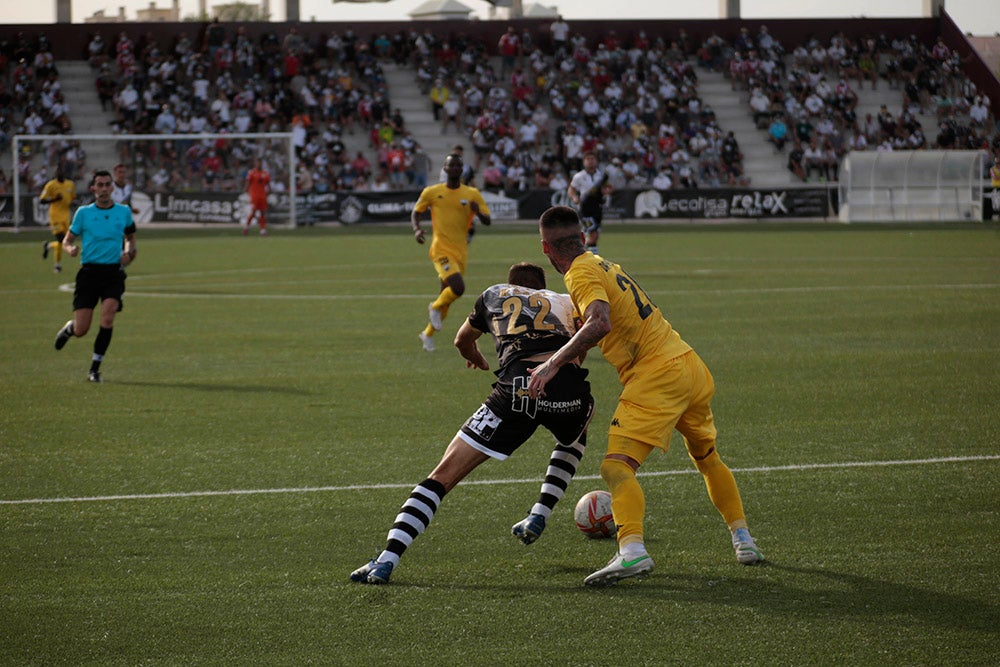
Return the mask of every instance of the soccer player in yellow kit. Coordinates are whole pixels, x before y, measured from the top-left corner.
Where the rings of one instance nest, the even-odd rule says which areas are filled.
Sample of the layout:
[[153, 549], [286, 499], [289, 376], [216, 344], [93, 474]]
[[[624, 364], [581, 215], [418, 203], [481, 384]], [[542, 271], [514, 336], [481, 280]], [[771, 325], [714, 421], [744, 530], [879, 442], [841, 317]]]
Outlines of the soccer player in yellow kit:
[[654, 564], [644, 545], [643, 520], [645, 509], [644, 495], [635, 473], [654, 448], [667, 451], [674, 427], [682, 434], [688, 453], [705, 480], [709, 496], [730, 529], [738, 562], [749, 565], [765, 560], [749, 532], [737, 484], [729, 468], [722, 462], [716, 449], [716, 433], [710, 403], [714, 393], [714, 380], [702, 360], [671, 326], [633, 278], [618, 265], [586, 250], [578, 215], [571, 207], [555, 206], [543, 213], [539, 223], [544, 254], [562, 275], [576, 310], [585, 322], [570, 341], [544, 363], [533, 369], [528, 388], [532, 398], [544, 394], [546, 385], [563, 364], [583, 356], [593, 346], [598, 345], [607, 361], [617, 368], [623, 389], [609, 431], [607, 452], [600, 471], [612, 495], [612, 510], [618, 530], [618, 551], [607, 565], [585, 578], [586, 585], [601, 585], [652, 571]]
[[55, 273], [61, 272], [62, 241], [69, 229], [71, 217], [71, 203], [76, 197], [75, 183], [70, 179], [66, 178], [62, 166], [56, 168], [55, 178], [46, 182], [40, 195], [39, 201], [43, 204], [49, 204], [49, 225], [55, 240], [44, 242], [42, 257], [47, 260], [50, 249], [54, 251], [54, 265], [53, 269]]
[[446, 182], [424, 188], [412, 211], [411, 222], [415, 239], [420, 244], [425, 243], [425, 234], [420, 224], [423, 213], [430, 209], [432, 224], [432, 238], [429, 253], [441, 282], [441, 291], [436, 300], [428, 306], [429, 323], [419, 335], [425, 351], [434, 351], [433, 334], [441, 329], [450, 305], [465, 292], [464, 274], [466, 267], [468, 248], [468, 230], [475, 215], [484, 226], [491, 223], [490, 211], [478, 189], [462, 184], [463, 159], [461, 155], [453, 153], [446, 157], [445, 164]]

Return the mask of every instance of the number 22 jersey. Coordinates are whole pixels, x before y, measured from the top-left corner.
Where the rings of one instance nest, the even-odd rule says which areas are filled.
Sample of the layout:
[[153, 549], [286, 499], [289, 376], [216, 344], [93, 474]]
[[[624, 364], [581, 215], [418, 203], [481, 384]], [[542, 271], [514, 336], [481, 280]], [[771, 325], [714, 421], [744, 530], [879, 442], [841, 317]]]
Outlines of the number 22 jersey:
[[496, 375], [503, 379], [505, 371], [519, 360], [541, 353], [554, 352], [564, 345], [576, 333], [576, 323], [573, 313], [573, 305], [568, 295], [558, 293], [543, 289], [535, 289], [509, 284], [498, 284], [490, 287], [480, 295], [469, 318], [469, 323], [478, 330], [491, 334], [494, 339], [499, 365]]

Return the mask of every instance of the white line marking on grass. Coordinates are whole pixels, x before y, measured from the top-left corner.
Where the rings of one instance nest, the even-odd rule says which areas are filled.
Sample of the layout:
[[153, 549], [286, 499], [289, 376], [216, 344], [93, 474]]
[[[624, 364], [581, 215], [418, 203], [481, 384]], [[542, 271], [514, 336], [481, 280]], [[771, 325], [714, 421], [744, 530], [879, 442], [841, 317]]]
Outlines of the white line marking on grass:
[[[697, 289], [662, 290], [646, 290], [651, 294], [763, 294], [880, 291], [972, 290], [1000, 288], [1000, 283], [970, 284], [888, 285], [828, 286], [777, 287], [769, 288]], [[249, 293], [244, 294], [203, 292], [173, 292], [145, 291], [127, 290], [126, 295], [130, 297], [148, 297], [181, 299], [186, 298], [193, 299], [266, 300], [319, 300], [323, 301], [366, 300], [376, 299], [387, 300], [426, 298], [426, 294], [271, 294]], [[63, 292], [73, 292], [75, 285], [71, 283], [59, 285], [59, 290]]]
[[[28, 505], [61, 503], [98, 502], [199, 497], [331, 492], [386, 489], [409, 489], [415, 487], [415, 482], [379, 484], [235, 490], [164, 493], [28, 499], [0, 500], [0, 505]], [[732, 468], [733, 472], [771, 472], [912, 465], [920, 465], [1000, 460], [1000, 455], [976, 455], [904, 460], [841, 462], [738, 468]], [[525, 479], [508, 479], [463, 481], [463, 485], [490, 485], [540, 483], [540, 478]], [[653, 477], [694, 474], [698, 471], [691, 469], [640, 473], [639, 477]], [[597, 475], [581, 475], [573, 478], [577, 480], [594, 480], [601, 478]]]
[[427, 293], [421, 294], [320, 294], [313, 295], [279, 294], [243, 294], [221, 293], [200, 293], [196, 292], [184, 293], [127, 291], [124, 296], [131, 297], [148, 297], [178, 299], [200, 299], [243, 300], [278, 300], [301, 301], [319, 300], [324, 301], [373, 300], [428, 299]]
[[971, 283], [969, 284], [932, 284], [924, 285], [918, 284], [896, 285], [814, 286], [759, 288], [747, 288], [659, 290], [648, 290], [652, 294], [760, 294], [842, 292], [863, 291], [912, 291], [945, 290], [992, 289], [1000, 288], [1000, 283]]

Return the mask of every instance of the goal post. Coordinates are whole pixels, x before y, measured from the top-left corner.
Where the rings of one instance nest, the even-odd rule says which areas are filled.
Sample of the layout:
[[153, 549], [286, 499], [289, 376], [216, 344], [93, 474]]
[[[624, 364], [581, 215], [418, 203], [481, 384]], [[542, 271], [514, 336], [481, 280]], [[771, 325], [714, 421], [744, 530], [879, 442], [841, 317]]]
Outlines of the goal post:
[[[14, 227], [18, 230], [26, 217], [22, 207], [25, 201], [41, 206], [36, 197], [29, 200], [24, 195], [35, 194], [41, 189], [35, 184], [22, 182], [22, 176], [29, 179], [54, 178], [58, 164], [73, 172], [70, 176], [76, 181], [78, 194], [86, 194], [91, 174], [96, 170], [111, 170], [119, 162], [128, 167], [128, 178], [134, 189], [133, 206], [138, 209], [137, 223], [153, 222], [158, 211], [154, 205], [174, 197], [196, 194], [204, 195], [222, 214], [210, 217], [213, 221], [246, 220], [250, 200], [244, 192], [244, 178], [254, 159], [260, 158], [271, 177], [272, 193], [269, 197], [269, 221], [294, 227], [297, 223], [295, 175], [297, 158], [291, 133], [285, 132], [259, 133], [137, 134], [79, 134], [15, 135], [11, 141]], [[33, 218], [41, 219], [37, 209]]]
[[900, 222], [921, 221], [981, 221], [983, 214], [983, 196], [984, 154], [980, 151], [927, 150], [928, 151], [850, 152], [844, 159], [841, 166], [839, 187], [840, 219], [845, 222], [872, 221]]

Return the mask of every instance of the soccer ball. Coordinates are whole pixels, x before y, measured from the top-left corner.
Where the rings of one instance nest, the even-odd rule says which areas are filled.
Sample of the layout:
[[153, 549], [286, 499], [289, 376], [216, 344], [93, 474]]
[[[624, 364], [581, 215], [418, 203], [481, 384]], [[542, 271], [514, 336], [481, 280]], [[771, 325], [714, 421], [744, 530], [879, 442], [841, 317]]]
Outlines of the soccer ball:
[[600, 490], [594, 490], [582, 496], [575, 506], [574, 517], [578, 529], [590, 538], [602, 538], [614, 536], [617, 531], [612, 512], [611, 495], [608, 491]]

